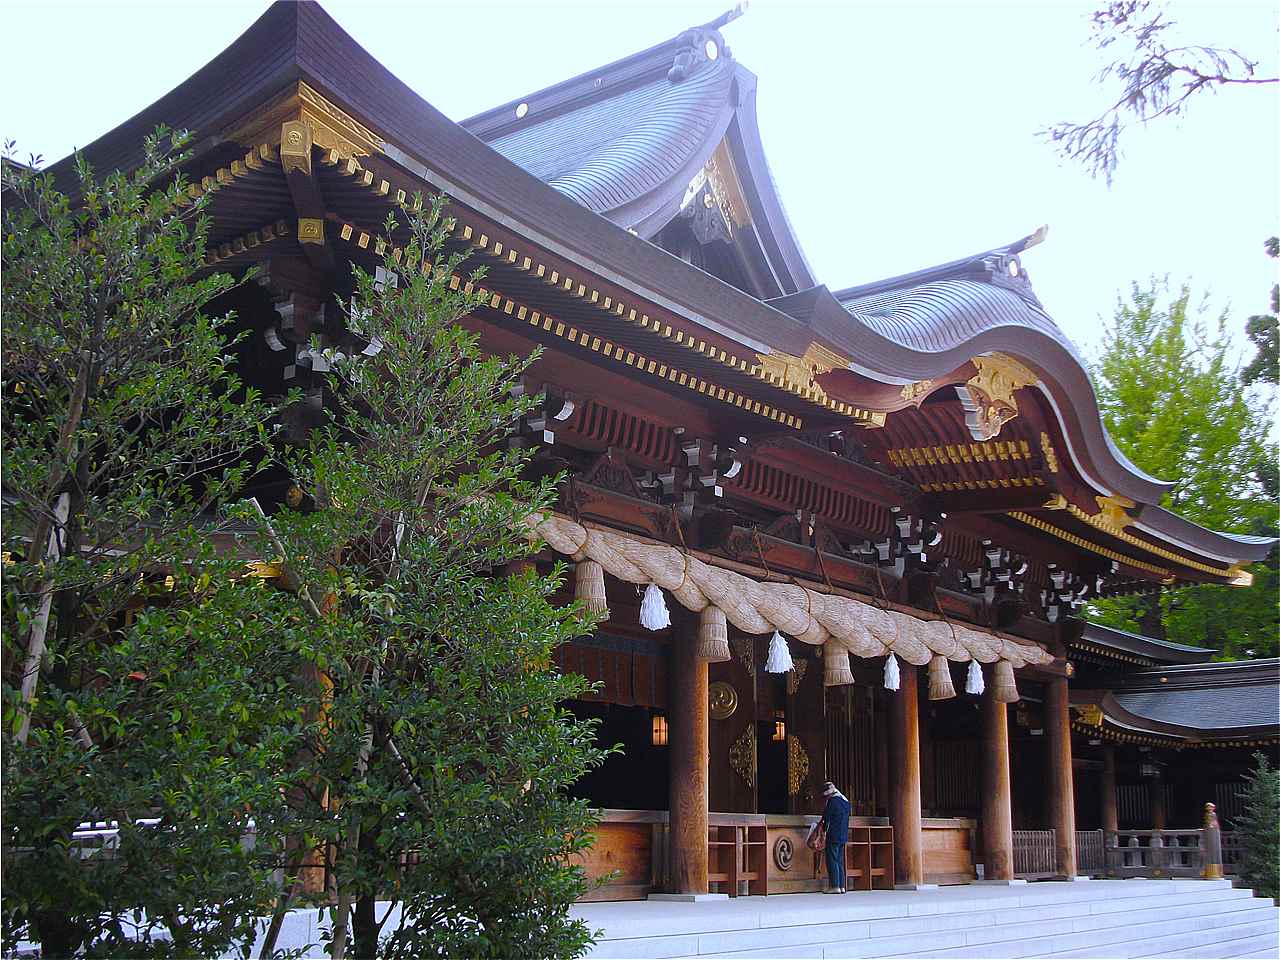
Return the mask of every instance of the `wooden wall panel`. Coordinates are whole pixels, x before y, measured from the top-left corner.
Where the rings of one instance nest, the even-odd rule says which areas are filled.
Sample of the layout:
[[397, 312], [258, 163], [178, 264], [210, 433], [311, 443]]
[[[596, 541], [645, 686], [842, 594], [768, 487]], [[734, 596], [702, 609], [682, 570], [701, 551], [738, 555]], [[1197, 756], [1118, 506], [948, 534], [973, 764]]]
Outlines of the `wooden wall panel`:
[[824, 669], [819, 649], [800, 643], [792, 643], [791, 647], [796, 669], [787, 676], [787, 744], [788, 812], [794, 814], [819, 813], [823, 807], [822, 786], [826, 778], [826, 734]]
[[725, 813], [757, 813], [757, 788], [759, 772], [756, 742], [756, 679], [736, 653], [729, 661], [709, 664], [709, 678], [713, 691], [716, 683], [728, 684], [737, 696], [737, 706], [730, 717], [721, 719], [709, 714], [710, 765], [709, 770], [709, 805], [711, 811]]
[[975, 878], [974, 859], [974, 840], [975, 822], [967, 819], [925, 819], [922, 824], [922, 848], [925, 879], [928, 883], [949, 884], [967, 883]]

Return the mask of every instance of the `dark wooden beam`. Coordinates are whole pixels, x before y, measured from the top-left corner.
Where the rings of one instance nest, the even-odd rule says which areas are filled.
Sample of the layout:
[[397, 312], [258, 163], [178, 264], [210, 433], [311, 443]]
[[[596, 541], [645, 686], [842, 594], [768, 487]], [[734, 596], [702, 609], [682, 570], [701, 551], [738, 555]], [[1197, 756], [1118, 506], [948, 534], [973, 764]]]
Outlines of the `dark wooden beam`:
[[317, 269], [328, 273], [335, 269], [335, 259], [326, 238], [326, 207], [319, 184], [312, 171], [312, 127], [304, 121], [287, 121], [282, 125], [280, 154], [281, 162], [297, 216], [297, 239], [309, 262]]

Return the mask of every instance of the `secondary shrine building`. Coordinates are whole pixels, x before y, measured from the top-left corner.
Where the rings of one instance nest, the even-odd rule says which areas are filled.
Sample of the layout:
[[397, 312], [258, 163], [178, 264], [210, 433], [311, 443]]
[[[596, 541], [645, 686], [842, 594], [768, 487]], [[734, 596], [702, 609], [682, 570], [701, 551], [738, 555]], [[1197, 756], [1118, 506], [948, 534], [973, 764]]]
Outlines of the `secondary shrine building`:
[[[493, 352], [544, 351], [525, 387], [546, 396], [540, 414], [521, 424], [539, 470], [567, 473], [557, 514], [542, 525], [546, 559], [575, 564], [571, 593], [609, 614], [596, 632], [560, 649], [560, 666], [601, 682], [599, 693], [572, 706], [625, 749], [577, 785], [604, 814], [586, 868], [609, 881], [591, 896], [622, 899], [650, 894], [773, 893], [820, 889], [823, 868], [803, 842], [829, 778], [851, 799], [850, 888], [1180, 869], [1179, 855], [1150, 855], [1200, 824], [1205, 801], [1233, 817], [1251, 751], [1278, 742], [1276, 662], [1208, 665], [1211, 653], [1088, 625], [1077, 616], [1084, 601], [1198, 583], [1250, 586], [1249, 565], [1266, 557], [1274, 541], [1208, 531], [1158, 506], [1169, 485], [1138, 470], [1110, 442], [1079, 355], [1037, 299], [1022, 260], [1044, 232], [893, 279], [815, 278], [778, 200], [758, 131], [755, 76], [734, 58], [720, 30], [732, 15], [457, 124], [445, 117], [369, 55], [315, 3], [279, 3], [192, 78], [85, 149], [98, 172], [131, 165], [157, 123], [197, 130], [191, 194], [212, 194], [211, 269], [261, 268], [261, 282], [229, 293], [226, 303], [253, 332], [239, 351], [243, 377], [269, 394], [300, 386], [316, 409], [325, 402], [324, 358], [309, 345], [351, 347], [334, 300], [351, 294], [351, 262], [373, 271], [387, 250], [380, 229], [390, 211], [417, 191], [447, 195], [455, 247], [486, 267], [487, 304], [466, 320]], [[255, 490], [264, 504], [285, 499], [288, 479]]]

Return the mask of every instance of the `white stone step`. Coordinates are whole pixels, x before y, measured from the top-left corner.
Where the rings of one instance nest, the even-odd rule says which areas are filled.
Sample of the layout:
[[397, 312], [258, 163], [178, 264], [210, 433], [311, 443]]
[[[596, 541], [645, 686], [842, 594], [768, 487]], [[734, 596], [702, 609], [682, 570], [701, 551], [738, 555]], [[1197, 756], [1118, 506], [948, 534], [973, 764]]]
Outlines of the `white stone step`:
[[1094, 939], [1088, 942], [1077, 942], [1074, 949], [1046, 951], [1043, 955], [1049, 957], [1095, 957], [1101, 955], [1114, 958], [1129, 958], [1217, 943], [1266, 933], [1273, 921], [1265, 919], [1256, 919], [1237, 925], [1219, 922], [1213, 916], [1153, 925], [1140, 924], [1126, 930], [1114, 941], [1101, 940], [1093, 933]]
[[1267, 957], [1273, 960], [1280, 954], [1280, 931], [1272, 931], [1271, 933], [1217, 942], [1206, 946], [1187, 947], [1172, 951], [1152, 955], [1151, 960], [1173, 960], [1173, 958], [1204, 958]]
[[1039, 957], [1057, 953], [1067, 956], [1136, 956], [1187, 949], [1196, 951], [1213, 942], [1237, 941], [1241, 953], [1252, 952], [1261, 942], [1248, 939], [1267, 930], [1250, 924], [1274, 920], [1274, 911], [1243, 889], [1233, 889], [1228, 881], [1103, 881], [1004, 888], [972, 886], [927, 893], [865, 893], [836, 898], [813, 896], [746, 898], [715, 903], [664, 906], [635, 904], [601, 905], [589, 919], [593, 926], [606, 926], [606, 936], [589, 955], [602, 958], [720, 958]]

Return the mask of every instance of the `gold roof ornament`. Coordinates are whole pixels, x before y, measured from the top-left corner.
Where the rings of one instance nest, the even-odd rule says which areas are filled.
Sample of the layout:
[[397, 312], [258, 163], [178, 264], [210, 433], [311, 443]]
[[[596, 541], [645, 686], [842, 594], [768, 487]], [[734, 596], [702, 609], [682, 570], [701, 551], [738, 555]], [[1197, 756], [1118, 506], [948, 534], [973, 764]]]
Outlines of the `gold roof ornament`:
[[1095, 499], [1099, 507], [1099, 513], [1093, 516], [1091, 524], [1107, 532], [1119, 532], [1124, 530], [1135, 522], [1134, 518], [1130, 517], [1126, 511], [1136, 506], [1132, 499], [1117, 495], [1111, 496], [1096, 496]]
[[971, 359], [978, 372], [962, 386], [955, 387], [966, 413], [966, 424], [974, 440], [987, 441], [998, 436], [1003, 426], [1019, 414], [1014, 391], [1035, 384], [1040, 380], [1035, 373], [1018, 361], [1004, 354], [994, 353]]

